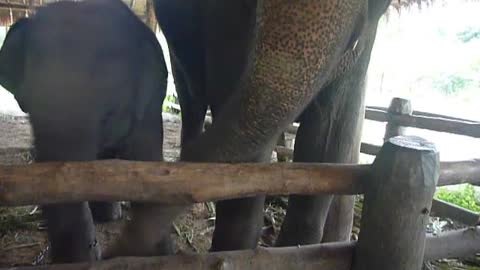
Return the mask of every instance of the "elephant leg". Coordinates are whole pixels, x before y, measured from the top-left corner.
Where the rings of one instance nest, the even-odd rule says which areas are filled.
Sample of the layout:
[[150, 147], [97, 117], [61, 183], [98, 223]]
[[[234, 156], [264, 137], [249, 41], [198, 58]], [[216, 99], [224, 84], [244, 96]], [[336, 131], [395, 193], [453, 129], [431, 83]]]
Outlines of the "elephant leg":
[[[361, 120], [358, 115], [363, 115], [363, 90], [354, 90], [343, 88], [343, 83], [335, 83], [323, 91], [318, 98], [319, 102], [313, 102], [304, 113], [301, 118], [301, 124], [297, 134], [294, 153], [294, 162], [358, 163], [358, 155], [360, 143]], [[327, 239], [335, 241], [349, 241], [353, 220], [353, 196], [337, 196], [332, 200], [332, 195], [302, 196], [295, 195], [290, 197], [286, 217], [276, 245], [283, 246], [314, 244]]]
[[181, 70], [179, 62], [173, 54], [172, 59], [172, 72], [174, 76], [176, 90], [179, 96], [179, 101], [181, 108], [182, 127], [181, 132], [181, 146], [189, 142], [198, 137], [202, 132], [206, 113], [207, 105], [197, 98], [193, 97], [193, 93], [189, 90], [189, 86], [185, 77], [185, 73]]
[[120, 202], [89, 202], [90, 210], [91, 208], [93, 218], [95, 222], [100, 223], [109, 222], [121, 219], [122, 215], [122, 210]]
[[215, 230], [213, 235], [212, 244], [210, 251], [221, 251], [243, 249], [252, 249], [256, 247], [260, 236], [263, 223], [263, 211], [265, 196], [257, 196], [255, 197], [221, 201], [216, 203], [216, 215]]
[[322, 242], [346, 242], [351, 240], [351, 234], [353, 225], [354, 209], [355, 196], [342, 195], [344, 196], [336, 195], [331, 204], [330, 208], [324, 228], [324, 233], [323, 237]]
[[[295, 159], [308, 162], [354, 163], [358, 162], [364, 111], [365, 79], [371, 52], [375, 38], [377, 21], [375, 19], [361, 38], [366, 40], [365, 49], [355, 65], [349, 70], [326, 87], [304, 113], [301, 118], [301, 123], [295, 146]], [[277, 245], [292, 245], [322, 242], [349, 241], [353, 220], [353, 210], [354, 196], [336, 196], [330, 205], [328, 216], [325, 207], [314, 206], [322, 196], [292, 196], [289, 201], [289, 208]], [[303, 224], [302, 215], [305, 220], [313, 219], [319, 222], [324, 222], [312, 236], [314, 240], [303, 242], [295, 239], [309, 239], [309, 237], [299, 237], [298, 226], [289, 224]], [[311, 127], [304, 127], [313, 131], [311, 135], [304, 137], [302, 126], [307, 124]], [[315, 216], [308, 209], [315, 209], [319, 211]], [[307, 201], [310, 207], [303, 205]]]
[[[92, 261], [100, 258], [100, 248], [97, 242], [95, 234], [95, 228], [90, 210], [87, 202], [82, 202], [78, 203], [44, 205], [42, 209], [43, 214], [47, 222], [47, 231], [50, 244], [50, 251], [53, 263], [65, 263], [87, 261]], [[87, 135], [83, 136], [81, 131], [71, 136], [64, 135], [69, 133], [67, 128], [61, 132], [50, 134], [39, 134], [38, 129], [34, 127], [35, 137], [36, 159], [39, 162], [52, 161], [79, 161], [96, 160], [97, 148], [96, 140], [86, 138], [94, 138]], [[62, 134], [62, 138], [55, 137], [56, 134]]]
[[[173, 220], [179, 213], [185, 209], [185, 206], [169, 206], [153, 203], [131, 202], [131, 221], [127, 223], [119, 240], [105, 252], [104, 258], [109, 258], [119, 256], [143, 256], [166, 255], [173, 253], [173, 244], [170, 235], [171, 228]], [[142, 121], [138, 123], [119, 154], [120, 158], [129, 160], [150, 161], [163, 161], [163, 127], [161, 111], [161, 105], [153, 109], [151, 109]], [[161, 101], [153, 101], [154, 104], [161, 104]]]
[[53, 263], [66, 263], [99, 260], [101, 255], [99, 247], [95, 237], [95, 229], [89, 207], [87, 202], [81, 202], [83, 203], [61, 204], [43, 206], [42, 211], [47, 222], [48, 230], [47, 230], [50, 243], [50, 252]]
[[[276, 242], [276, 246], [286, 246], [303, 245], [319, 243], [322, 239], [324, 226], [333, 196], [329, 195], [308, 196], [294, 195], [290, 195], [288, 202], [287, 213], [285, 218], [279, 235]], [[333, 124], [328, 118], [324, 119], [327, 116], [320, 107], [313, 103], [306, 110], [302, 115], [295, 141], [293, 162], [325, 162], [325, 156], [327, 151], [328, 141], [326, 135]]]

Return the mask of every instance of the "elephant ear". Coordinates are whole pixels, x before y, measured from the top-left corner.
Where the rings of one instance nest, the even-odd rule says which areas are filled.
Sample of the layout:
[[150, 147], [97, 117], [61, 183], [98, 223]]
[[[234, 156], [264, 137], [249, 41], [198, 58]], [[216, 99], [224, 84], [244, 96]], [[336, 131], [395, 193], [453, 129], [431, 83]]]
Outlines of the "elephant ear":
[[14, 95], [22, 109], [25, 110], [22, 105], [22, 93], [20, 93], [20, 87], [23, 81], [24, 76], [24, 72], [26, 45], [26, 33], [31, 19], [24, 18], [19, 20], [11, 27], [6, 36], [2, 47], [0, 51], [0, 84], [6, 89]]
[[[140, 86], [138, 90], [136, 109], [136, 116], [138, 120], [142, 120], [152, 100], [159, 100], [153, 96], [160, 96], [160, 100], [164, 100], [166, 93], [168, 72], [166, 66], [162, 49], [155, 35], [148, 28], [148, 32], [141, 48], [143, 66], [140, 81]], [[162, 104], [153, 104], [153, 106], [158, 106], [162, 107]]]

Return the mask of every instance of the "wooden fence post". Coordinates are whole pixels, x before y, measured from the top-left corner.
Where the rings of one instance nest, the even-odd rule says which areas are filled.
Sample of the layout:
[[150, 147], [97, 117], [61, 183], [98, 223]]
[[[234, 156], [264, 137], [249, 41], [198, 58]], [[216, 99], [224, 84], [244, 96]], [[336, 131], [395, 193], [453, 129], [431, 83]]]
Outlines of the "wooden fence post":
[[385, 143], [372, 166], [372, 178], [369, 186], [365, 188], [365, 197], [358, 245], [355, 252], [353, 270], [420, 270], [422, 265], [425, 247], [426, 227], [435, 189], [439, 175], [439, 157], [434, 145], [418, 137], [406, 137], [401, 136], [392, 138]]
[[[480, 219], [478, 214], [456, 206], [452, 204], [447, 203], [437, 199], [433, 199], [432, 207], [431, 212], [437, 216], [450, 218], [454, 220], [459, 221], [465, 225], [474, 226], [480, 224]], [[400, 98], [393, 98], [387, 111], [388, 111], [389, 115], [413, 115], [413, 109], [409, 100], [404, 99]], [[406, 127], [399, 126], [393, 122], [389, 121], [386, 126], [384, 141], [396, 136], [402, 136], [406, 135]]]
[[[405, 99], [399, 98], [393, 98], [387, 111], [388, 111], [389, 114], [406, 115], [412, 115], [413, 111], [410, 101]], [[405, 135], [405, 132], [406, 128], [401, 126], [399, 126], [394, 123], [389, 121], [387, 123], [385, 132], [384, 141], [386, 141], [391, 138], [396, 136]]]

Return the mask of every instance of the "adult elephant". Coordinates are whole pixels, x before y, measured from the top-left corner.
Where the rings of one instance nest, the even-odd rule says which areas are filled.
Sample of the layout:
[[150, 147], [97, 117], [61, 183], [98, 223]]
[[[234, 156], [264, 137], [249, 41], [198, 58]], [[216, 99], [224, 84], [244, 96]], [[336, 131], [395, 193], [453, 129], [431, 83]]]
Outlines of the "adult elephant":
[[[109, 158], [119, 158], [135, 160], [162, 160], [163, 129], [162, 124], [162, 103], [166, 93], [167, 73], [162, 50], [154, 34], [119, 0], [89, 0], [82, 2], [58, 2], [39, 9], [36, 15], [27, 19], [21, 19], [10, 28], [0, 53], [0, 84], [13, 94], [24, 112], [29, 113], [33, 129], [37, 162], [54, 161], [82, 161]], [[48, 235], [51, 245], [50, 252], [54, 263], [94, 260], [100, 256], [95, 234], [91, 211], [87, 202], [47, 205], [42, 208], [48, 224]], [[139, 216], [134, 223], [141, 224], [149, 216], [136, 213], [147, 213], [156, 206], [133, 204], [134, 215]], [[165, 238], [169, 237], [169, 230], [163, 233]], [[94, 211], [98, 204], [91, 204]]]
[[[358, 158], [360, 133], [363, 114], [364, 82], [378, 21], [389, 4], [390, 0], [290, 1], [283, 0], [207, 1], [181, 1], [155, 0], [157, 18], [169, 44], [175, 81], [182, 109], [182, 160], [209, 162], [267, 162], [278, 136], [296, 118], [300, 123], [295, 148], [294, 161], [309, 162], [356, 162]], [[216, 223], [211, 251], [254, 248], [257, 244], [262, 222], [263, 196], [218, 202]], [[323, 229], [332, 200], [332, 196], [291, 196], [286, 219], [277, 242], [279, 246], [316, 243], [322, 240]], [[353, 198], [340, 196], [332, 206], [324, 241], [348, 240], [351, 228]], [[207, 106], [212, 110], [213, 124], [209, 130], [201, 134]]]

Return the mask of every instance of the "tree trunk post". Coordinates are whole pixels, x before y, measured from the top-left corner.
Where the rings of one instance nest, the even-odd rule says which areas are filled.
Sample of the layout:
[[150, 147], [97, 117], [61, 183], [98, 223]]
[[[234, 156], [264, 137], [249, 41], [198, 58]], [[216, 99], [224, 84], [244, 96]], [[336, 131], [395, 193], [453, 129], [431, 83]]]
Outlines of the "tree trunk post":
[[[410, 101], [405, 99], [399, 98], [393, 98], [387, 111], [389, 114], [406, 115], [412, 115], [413, 111]], [[385, 134], [384, 139], [385, 142], [391, 138], [397, 136], [406, 135], [405, 133], [406, 127], [399, 126], [394, 123], [389, 121], [386, 126]]]
[[355, 253], [353, 270], [382, 270], [386, 269], [393, 270], [420, 270], [423, 262], [426, 235], [425, 231], [431, 207], [432, 201], [439, 175], [439, 157], [434, 145], [418, 137], [406, 137], [401, 136], [392, 138], [386, 142], [372, 166], [372, 176], [370, 185], [366, 187], [364, 205], [358, 244]]

